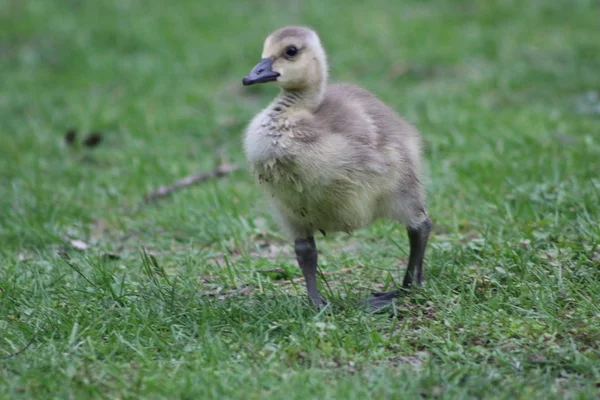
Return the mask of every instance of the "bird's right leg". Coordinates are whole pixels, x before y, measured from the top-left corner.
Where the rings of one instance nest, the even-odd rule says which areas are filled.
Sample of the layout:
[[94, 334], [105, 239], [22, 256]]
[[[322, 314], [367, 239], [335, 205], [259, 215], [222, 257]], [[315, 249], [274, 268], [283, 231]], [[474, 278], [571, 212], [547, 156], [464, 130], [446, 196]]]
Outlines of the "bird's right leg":
[[431, 229], [431, 222], [428, 217], [425, 220], [415, 227], [408, 227], [407, 231], [410, 247], [409, 260], [403, 283], [403, 288], [409, 288], [414, 283], [418, 286], [422, 286], [423, 270], [423, 264], [425, 252]]
[[403, 282], [402, 289], [398, 289], [388, 292], [373, 293], [373, 296], [359, 302], [360, 305], [367, 305], [371, 311], [376, 312], [383, 309], [391, 304], [395, 298], [396, 298], [405, 290], [409, 288], [414, 284], [418, 286], [422, 286], [423, 268], [423, 264], [425, 252], [431, 228], [431, 222], [427, 216], [423, 221], [415, 226], [411, 226], [407, 227], [410, 248], [408, 265]]
[[318, 255], [314, 237], [311, 236], [307, 238], [295, 240], [295, 251], [298, 264], [304, 276], [309, 297], [314, 304], [319, 307], [326, 305], [327, 303], [320, 294], [317, 287], [317, 261]]

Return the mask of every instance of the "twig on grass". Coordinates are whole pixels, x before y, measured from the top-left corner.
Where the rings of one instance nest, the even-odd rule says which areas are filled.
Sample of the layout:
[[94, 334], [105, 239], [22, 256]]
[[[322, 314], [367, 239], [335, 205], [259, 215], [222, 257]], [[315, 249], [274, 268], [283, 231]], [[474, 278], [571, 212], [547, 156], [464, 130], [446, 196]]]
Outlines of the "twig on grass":
[[17, 351], [12, 353], [5, 356], [0, 357], [0, 360], [7, 360], [18, 356], [25, 352], [34, 342], [36, 338], [35, 333], [32, 337], [24, 347]]
[[235, 164], [224, 163], [220, 165], [214, 170], [210, 172], [201, 173], [188, 176], [170, 185], [161, 186], [152, 192], [145, 195], [145, 199], [146, 203], [150, 203], [168, 195], [174, 191], [183, 188], [214, 178], [221, 178], [234, 171], [238, 168]]
[[222, 286], [213, 291], [206, 292], [202, 295], [206, 296], [215, 297], [218, 297], [219, 300], [222, 300], [242, 295], [248, 295], [252, 292], [254, 288], [250, 285], [243, 286], [245, 287], [224, 293], [222, 291]]
[[253, 286], [249, 285], [246, 286], [237, 290], [232, 291], [226, 294], [219, 296], [219, 299], [222, 300], [233, 297], [241, 295], [249, 295], [253, 290]]
[[[334, 271], [330, 271], [324, 272], [319, 275], [323, 276], [329, 276], [337, 274], [347, 273], [358, 268], [359, 267], [348, 267], [350, 268], [346, 268]], [[296, 284], [304, 281], [304, 277], [298, 277], [300, 278], [296, 278], [289, 280], [278, 281], [274, 281], [273, 284], [278, 285], [283, 285]]]

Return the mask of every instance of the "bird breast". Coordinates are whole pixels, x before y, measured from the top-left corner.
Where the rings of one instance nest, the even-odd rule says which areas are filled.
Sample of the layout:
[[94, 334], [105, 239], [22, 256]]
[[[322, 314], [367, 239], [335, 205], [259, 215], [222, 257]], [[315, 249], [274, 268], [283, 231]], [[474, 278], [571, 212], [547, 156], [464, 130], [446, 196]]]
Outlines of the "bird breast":
[[307, 130], [300, 127], [299, 118], [295, 116], [278, 113], [268, 108], [253, 119], [246, 132], [244, 144], [247, 157], [255, 172], [259, 181], [274, 182], [290, 181], [301, 190], [301, 185], [299, 178], [302, 161], [302, 154], [307, 153], [303, 149], [307, 141]]
[[283, 116], [279, 117], [274, 116], [272, 112], [267, 109], [257, 115], [251, 122], [246, 131], [244, 146], [249, 162], [254, 165], [270, 162], [284, 156], [290, 140], [293, 136], [292, 132], [292, 125], [289, 119]]

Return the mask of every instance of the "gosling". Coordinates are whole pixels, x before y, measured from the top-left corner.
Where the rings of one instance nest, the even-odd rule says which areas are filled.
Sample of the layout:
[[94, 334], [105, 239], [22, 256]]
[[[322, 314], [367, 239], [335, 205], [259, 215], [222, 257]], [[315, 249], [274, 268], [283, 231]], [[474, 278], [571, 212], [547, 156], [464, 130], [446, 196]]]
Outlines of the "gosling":
[[315, 232], [351, 232], [368, 225], [377, 219], [390, 219], [406, 225], [410, 247], [409, 259], [402, 289], [376, 293], [359, 303], [375, 311], [385, 308], [406, 288], [422, 284], [424, 255], [431, 227], [426, 210], [424, 188], [420, 179], [421, 138], [418, 131], [372, 94], [362, 88], [348, 84], [327, 84], [328, 68], [325, 51], [317, 34], [307, 27], [289, 26], [274, 31], [265, 40], [260, 61], [242, 81], [244, 86], [273, 82], [282, 90], [273, 102], [253, 118], [244, 133], [244, 148], [254, 174], [269, 196], [273, 211], [283, 229], [294, 239], [296, 259], [304, 277], [309, 298], [319, 307], [327, 304], [317, 289], [317, 250], [314, 237]]

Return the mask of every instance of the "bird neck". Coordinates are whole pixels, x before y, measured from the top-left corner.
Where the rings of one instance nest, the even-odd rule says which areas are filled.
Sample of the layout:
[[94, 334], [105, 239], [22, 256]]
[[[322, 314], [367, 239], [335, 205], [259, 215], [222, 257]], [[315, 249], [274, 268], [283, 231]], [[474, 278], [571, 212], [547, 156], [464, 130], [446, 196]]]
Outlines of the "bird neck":
[[283, 107], [290, 108], [290, 107], [297, 108], [302, 108], [311, 111], [315, 110], [319, 106], [323, 99], [325, 90], [325, 85], [323, 84], [317, 88], [289, 89], [282, 89], [282, 90], [276, 100], [277, 104]]

